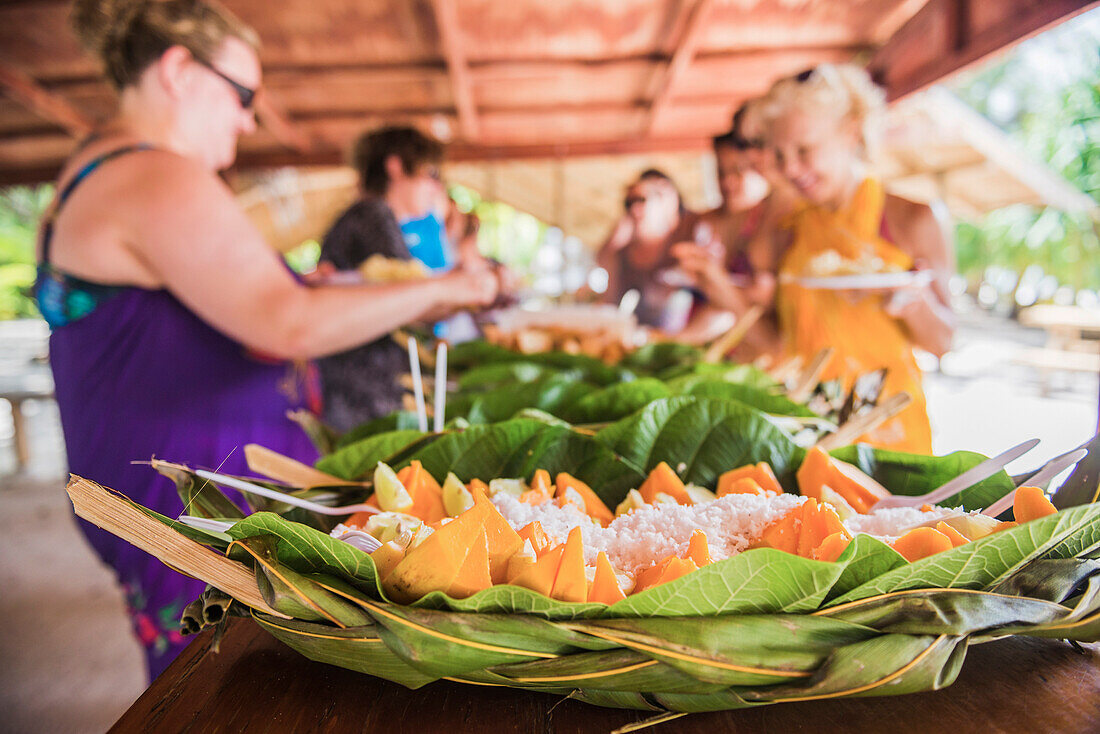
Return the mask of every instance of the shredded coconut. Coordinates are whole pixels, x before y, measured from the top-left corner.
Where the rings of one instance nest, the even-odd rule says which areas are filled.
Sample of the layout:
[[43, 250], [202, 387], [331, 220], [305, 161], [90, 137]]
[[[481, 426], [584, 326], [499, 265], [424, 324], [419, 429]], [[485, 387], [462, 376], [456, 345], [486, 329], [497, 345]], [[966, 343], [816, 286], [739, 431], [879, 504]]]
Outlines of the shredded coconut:
[[880, 509], [869, 514], [857, 514], [843, 522], [851, 534], [862, 533], [878, 537], [881, 539], [896, 538], [904, 534], [908, 530], [920, 524], [965, 512], [962, 508], [946, 508], [937, 506], [926, 512], [914, 507], [900, 507]]
[[556, 543], [564, 542], [571, 528], [582, 527], [586, 564], [593, 565], [600, 551], [605, 551], [615, 569], [634, 574], [670, 555], [683, 555], [687, 550], [691, 535], [697, 528], [706, 532], [711, 558], [716, 562], [745, 551], [767, 526], [803, 502], [805, 498], [789, 494], [765, 497], [751, 495], [733, 494], [708, 502], [694, 505], [660, 504], [646, 506], [618, 517], [604, 529], [570, 504], [560, 508], [549, 502], [538, 505], [527, 505], [508, 495], [498, 494], [491, 499], [505, 519], [517, 530], [534, 521], [539, 521], [547, 535]]

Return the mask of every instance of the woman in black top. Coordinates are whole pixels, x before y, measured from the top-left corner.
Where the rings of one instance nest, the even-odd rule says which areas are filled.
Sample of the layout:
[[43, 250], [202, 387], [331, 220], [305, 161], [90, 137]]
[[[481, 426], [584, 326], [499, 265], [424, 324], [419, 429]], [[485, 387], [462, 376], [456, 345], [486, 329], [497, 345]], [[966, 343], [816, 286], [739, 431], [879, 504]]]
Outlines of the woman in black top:
[[[373, 254], [404, 260], [412, 259], [397, 219], [413, 219], [425, 216], [439, 198], [441, 190], [438, 167], [443, 155], [443, 145], [411, 128], [385, 128], [361, 135], [353, 149], [353, 162], [359, 174], [362, 197], [340, 216], [323, 240], [320, 262], [340, 270], [354, 270]], [[323, 384], [325, 422], [340, 430], [347, 430], [367, 421], [387, 414], [400, 408], [401, 391], [396, 378], [409, 367], [406, 348], [387, 336], [362, 346], [324, 358], [318, 362]], [[477, 268], [479, 264], [463, 262], [463, 269]], [[446, 317], [445, 312], [431, 317]]]

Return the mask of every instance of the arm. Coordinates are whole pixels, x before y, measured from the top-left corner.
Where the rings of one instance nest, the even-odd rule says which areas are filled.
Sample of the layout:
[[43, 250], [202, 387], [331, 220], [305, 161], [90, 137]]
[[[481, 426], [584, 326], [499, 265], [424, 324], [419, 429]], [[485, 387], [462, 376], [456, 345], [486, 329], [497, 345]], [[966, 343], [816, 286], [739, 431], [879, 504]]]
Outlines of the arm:
[[890, 196], [885, 212], [888, 223], [896, 234], [899, 247], [909, 253], [920, 268], [930, 270], [934, 276], [930, 286], [900, 291], [886, 303], [886, 311], [905, 325], [915, 345], [940, 357], [950, 349], [955, 327], [955, 317], [951, 308], [948, 282], [954, 271], [954, 252], [949, 219], [941, 207], [934, 208]]
[[394, 329], [423, 317], [435, 308], [487, 303], [495, 296], [495, 282], [458, 271], [436, 280], [369, 286], [333, 286], [310, 288], [297, 284], [236, 204], [229, 189], [219, 180], [192, 162], [167, 153], [149, 153], [126, 193], [129, 210], [127, 240], [134, 256], [180, 301], [210, 325], [241, 343], [286, 358], [312, 358], [345, 350], [380, 337]]

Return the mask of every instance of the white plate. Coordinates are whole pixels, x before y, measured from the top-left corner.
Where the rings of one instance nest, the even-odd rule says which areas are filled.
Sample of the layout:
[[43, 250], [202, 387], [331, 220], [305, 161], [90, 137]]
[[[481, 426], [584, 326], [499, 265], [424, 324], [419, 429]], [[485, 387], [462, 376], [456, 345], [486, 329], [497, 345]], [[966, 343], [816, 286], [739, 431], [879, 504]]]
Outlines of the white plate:
[[824, 277], [795, 277], [789, 281], [806, 288], [832, 290], [894, 289], [912, 286], [926, 285], [932, 281], [932, 273], [928, 271], [903, 271], [905, 272], [872, 273]]

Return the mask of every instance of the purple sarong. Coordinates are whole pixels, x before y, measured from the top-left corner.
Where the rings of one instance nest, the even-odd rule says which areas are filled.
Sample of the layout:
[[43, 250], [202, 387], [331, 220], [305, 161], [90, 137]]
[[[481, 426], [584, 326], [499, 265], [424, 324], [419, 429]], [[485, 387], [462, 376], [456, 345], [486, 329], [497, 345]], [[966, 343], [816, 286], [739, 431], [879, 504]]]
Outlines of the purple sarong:
[[[317, 454], [301, 429], [286, 418], [286, 411], [306, 403], [301, 376], [286, 362], [263, 361], [195, 316], [167, 291], [129, 287], [98, 305], [90, 314], [56, 329], [50, 339], [50, 356], [71, 472], [103, 484], [164, 515], [176, 518], [183, 509], [172, 482], [145, 465], [133, 465], [132, 461], [148, 461], [152, 456], [233, 474], [248, 474], [243, 453], [244, 444], [254, 442], [309, 463]], [[201, 593], [205, 584], [172, 571], [155, 558], [81, 519], [81, 528], [100, 557], [115, 570], [125, 593], [137, 636], [145, 650], [150, 680], [157, 676], [188, 642], [178, 634], [181, 609]]]

